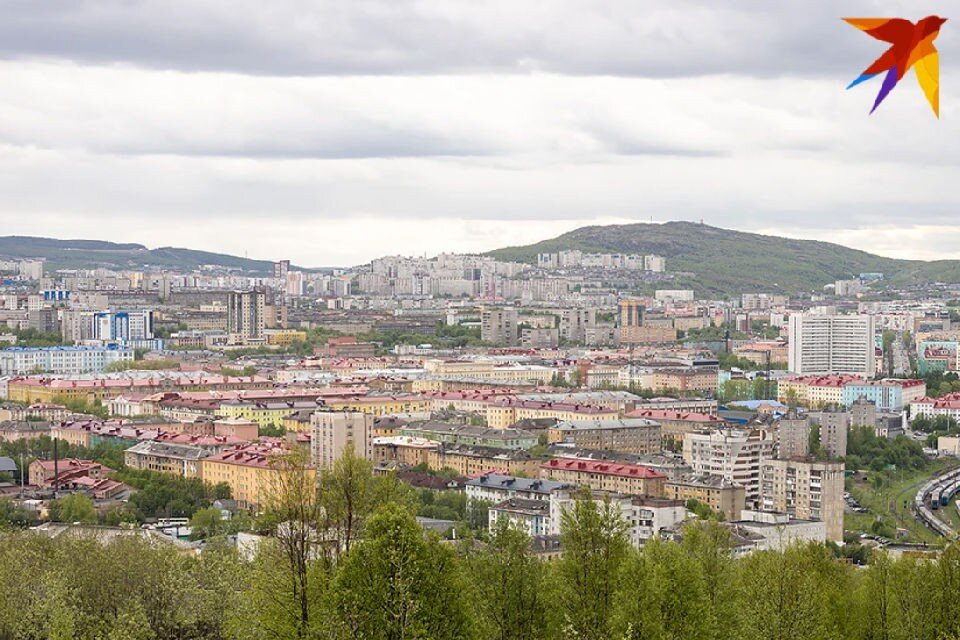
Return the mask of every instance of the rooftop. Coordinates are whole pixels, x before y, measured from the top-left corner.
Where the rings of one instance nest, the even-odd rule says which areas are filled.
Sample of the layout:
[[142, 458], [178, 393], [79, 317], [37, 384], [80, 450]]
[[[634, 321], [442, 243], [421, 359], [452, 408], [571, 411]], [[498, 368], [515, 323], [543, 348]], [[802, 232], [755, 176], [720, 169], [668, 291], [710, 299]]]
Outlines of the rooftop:
[[638, 465], [622, 464], [573, 458], [565, 458], [561, 459], [553, 459], [542, 464], [542, 468], [608, 475], [623, 477], [632, 477], [650, 479], [668, 478], [666, 475], [650, 468]]

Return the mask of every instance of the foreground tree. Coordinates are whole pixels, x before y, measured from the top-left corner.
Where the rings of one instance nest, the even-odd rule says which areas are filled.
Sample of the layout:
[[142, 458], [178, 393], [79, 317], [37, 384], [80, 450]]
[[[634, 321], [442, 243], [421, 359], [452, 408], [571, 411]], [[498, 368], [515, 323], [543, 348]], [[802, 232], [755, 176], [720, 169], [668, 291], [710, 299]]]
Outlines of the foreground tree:
[[323, 593], [326, 579], [330, 572], [330, 547], [323, 524], [323, 512], [318, 497], [316, 474], [310, 462], [309, 452], [296, 448], [274, 457], [269, 463], [275, 473], [264, 500], [260, 528], [273, 535], [261, 543], [250, 588], [250, 602], [260, 614], [262, 632], [268, 637], [283, 638], [305, 638], [310, 634], [312, 616]]
[[546, 601], [543, 591], [545, 566], [530, 553], [530, 539], [524, 532], [513, 526], [505, 519], [501, 519], [491, 531], [489, 542], [483, 549], [470, 557], [468, 563], [469, 574], [476, 589], [475, 601], [480, 620], [484, 626], [484, 637], [499, 640], [537, 640], [546, 636]]
[[571, 508], [564, 509], [561, 518], [561, 539], [563, 555], [553, 568], [553, 589], [557, 604], [552, 610], [551, 621], [555, 637], [576, 638], [587, 640], [605, 640], [612, 637], [612, 617], [619, 570], [630, 551], [625, 525], [617, 508], [607, 500], [599, 502], [586, 492], [579, 496]]
[[645, 545], [642, 554], [631, 554], [624, 567], [614, 622], [618, 635], [626, 640], [665, 640], [708, 637], [711, 627], [710, 605], [706, 581], [697, 560], [677, 544], [652, 540]]
[[373, 640], [462, 640], [474, 637], [474, 623], [465, 598], [466, 592], [462, 570], [453, 551], [435, 539], [425, 539], [423, 532], [410, 512], [394, 503], [382, 508], [368, 523], [365, 537], [346, 558], [338, 572], [331, 593], [331, 606], [337, 637]]

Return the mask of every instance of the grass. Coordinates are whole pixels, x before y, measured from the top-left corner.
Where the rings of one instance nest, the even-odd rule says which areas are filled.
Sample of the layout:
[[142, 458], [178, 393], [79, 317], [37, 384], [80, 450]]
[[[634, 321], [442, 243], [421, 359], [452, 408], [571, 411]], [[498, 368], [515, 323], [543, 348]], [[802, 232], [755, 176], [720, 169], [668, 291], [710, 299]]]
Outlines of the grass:
[[[854, 482], [849, 488], [850, 492], [864, 508], [869, 509], [869, 514], [844, 514], [844, 528], [849, 531], [870, 533], [873, 522], [879, 517], [887, 527], [905, 529], [910, 531], [904, 541], [934, 543], [941, 542], [942, 538], [916, 519], [910, 509], [917, 491], [932, 476], [948, 468], [956, 465], [956, 461], [935, 460], [925, 470], [893, 473], [890, 484], [878, 490], [865, 481]], [[956, 508], [951, 505], [946, 508], [952, 512], [951, 517], [956, 516]], [[960, 524], [960, 516], [957, 516], [953, 523]]]

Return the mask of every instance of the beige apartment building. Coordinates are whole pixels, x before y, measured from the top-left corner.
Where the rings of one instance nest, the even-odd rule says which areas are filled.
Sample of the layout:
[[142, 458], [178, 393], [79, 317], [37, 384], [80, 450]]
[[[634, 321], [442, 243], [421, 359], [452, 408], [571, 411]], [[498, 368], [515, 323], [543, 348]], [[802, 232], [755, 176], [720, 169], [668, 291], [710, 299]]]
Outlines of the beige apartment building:
[[729, 481], [719, 476], [702, 475], [698, 476], [683, 476], [667, 482], [665, 488], [666, 497], [671, 499], [685, 501], [693, 499], [705, 504], [718, 513], [722, 513], [726, 521], [735, 521], [741, 519], [741, 514], [745, 507], [745, 491], [744, 487]]
[[571, 443], [582, 449], [608, 450], [642, 454], [657, 453], [661, 452], [661, 426], [655, 421], [639, 418], [628, 418], [613, 420], [572, 420], [560, 422], [546, 431], [549, 443], [562, 442]]
[[555, 458], [540, 465], [540, 479], [571, 483], [597, 491], [607, 491], [635, 495], [648, 495], [662, 498], [665, 494], [666, 475], [645, 466], [615, 463], [576, 458]]
[[828, 539], [839, 543], [843, 540], [844, 488], [844, 463], [795, 460], [766, 460], [761, 467], [761, 508], [765, 511], [785, 513], [794, 518], [808, 520], [819, 520], [825, 522]]
[[373, 444], [374, 416], [368, 413], [356, 412], [334, 412], [318, 411], [311, 415], [311, 450], [313, 463], [319, 469], [330, 468], [343, 453], [349, 445], [359, 457], [373, 461]]

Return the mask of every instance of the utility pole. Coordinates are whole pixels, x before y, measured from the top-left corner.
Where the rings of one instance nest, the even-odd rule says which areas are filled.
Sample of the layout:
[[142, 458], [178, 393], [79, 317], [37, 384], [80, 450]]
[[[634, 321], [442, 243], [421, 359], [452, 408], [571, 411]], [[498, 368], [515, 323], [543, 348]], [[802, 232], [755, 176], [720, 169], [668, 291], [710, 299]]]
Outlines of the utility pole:
[[54, 500], [58, 499], [58, 487], [59, 483], [58, 462], [58, 438], [54, 437], [53, 440], [54, 469], [53, 488]]

